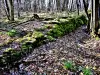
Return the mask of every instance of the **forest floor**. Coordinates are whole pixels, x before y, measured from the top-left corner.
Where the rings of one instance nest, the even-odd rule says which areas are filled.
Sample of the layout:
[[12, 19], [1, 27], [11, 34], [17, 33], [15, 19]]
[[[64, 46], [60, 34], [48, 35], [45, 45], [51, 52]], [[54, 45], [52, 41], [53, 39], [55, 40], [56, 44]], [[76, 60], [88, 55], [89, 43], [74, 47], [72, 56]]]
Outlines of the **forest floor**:
[[[99, 72], [98, 74], [100, 74], [100, 44], [100, 40], [96, 40], [95, 38], [91, 38], [89, 34], [85, 32], [86, 26], [82, 26], [77, 29], [77, 30], [57, 39], [55, 40], [57, 41], [51, 42], [50, 42], [39, 47], [34, 49], [33, 52], [26, 57], [22, 59], [26, 63], [28, 64], [24, 66], [24, 70], [34, 73], [32, 74], [35, 75], [35, 73], [42, 73], [49, 75], [65, 75], [68, 71], [64, 69], [63, 68], [63, 63], [61, 63], [65, 60], [68, 60], [73, 61], [73, 62], [78, 64], [79, 65], [88, 66], [94, 68]], [[34, 31], [34, 28], [38, 28], [39, 26], [39, 28], [43, 26], [43, 23], [36, 21], [29, 21], [29, 22], [22, 24], [18, 26], [15, 26], [15, 29], [31, 31]], [[4, 38], [4, 39], [1, 37], [6, 37], [4, 35], [2, 36], [0, 36], [0, 44], [2, 40], [8, 39], [11, 37], [7, 38]], [[67, 75], [72, 75], [71, 71], [70, 74]], [[59, 74], [56, 74], [57, 73]]]
[[83, 27], [78, 28], [76, 31], [62, 37], [63, 38], [59, 38], [54, 42], [50, 42], [47, 44], [41, 46], [35, 49], [34, 50], [30, 55], [23, 59], [25, 62], [29, 63], [31, 63], [27, 65], [25, 69], [26, 70], [30, 71], [34, 73], [37, 72], [54, 73], [58, 73], [58, 75], [66, 73], [66, 70], [63, 70], [62, 63], [63, 60], [68, 60], [73, 61], [78, 64], [81, 65], [87, 66], [96, 67], [96, 68], [100, 73], [100, 41], [96, 41], [95, 39], [89, 37], [91, 36], [89, 35], [84, 31], [86, 26], [81, 26]]

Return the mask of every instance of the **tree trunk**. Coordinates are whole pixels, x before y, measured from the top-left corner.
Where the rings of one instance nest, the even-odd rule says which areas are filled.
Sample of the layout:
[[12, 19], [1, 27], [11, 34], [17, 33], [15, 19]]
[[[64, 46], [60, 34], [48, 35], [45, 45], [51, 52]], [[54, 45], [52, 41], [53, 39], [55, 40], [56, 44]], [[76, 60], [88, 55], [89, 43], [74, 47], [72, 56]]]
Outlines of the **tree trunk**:
[[99, 0], [92, 0], [92, 9], [91, 22], [91, 26], [92, 32], [93, 34], [97, 34], [98, 32], [99, 26], [99, 22], [98, 24], [99, 20], [99, 12], [98, 14], [99, 10]]
[[4, 5], [4, 7], [8, 20], [10, 20], [10, 11], [7, 0], [5, 0], [5, 5], [3, 0], [2, 1], [5, 6], [6, 3], [6, 10]]
[[9, 0], [10, 8], [10, 21], [14, 21], [14, 5], [13, 0]]
[[95, 24], [95, 31], [97, 34], [99, 27], [99, 23], [98, 25], [99, 19], [99, 12], [98, 14], [99, 10], [99, 0], [96, 0], [95, 3], [95, 11], [93, 12], [95, 12], [94, 16], [95, 18], [95, 22], [94, 20]]
[[60, 0], [56, 0], [56, 3], [57, 11], [60, 11]]
[[91, 14], [89, 16], [88, 11], [88, 4], [84, 1], [86, 0], [83, 0], [83, 1], [85, 12], [88, 18], [88, 22], [87, 29], [90, 33], [90, 26]]
[[78, 14], [79, 16], [79, 0], [76, 0], [76, 2]]
[[20, 2], [21, 1], [17, 0], [17, 5], [18, 15], [18, 19], [20, 16]]

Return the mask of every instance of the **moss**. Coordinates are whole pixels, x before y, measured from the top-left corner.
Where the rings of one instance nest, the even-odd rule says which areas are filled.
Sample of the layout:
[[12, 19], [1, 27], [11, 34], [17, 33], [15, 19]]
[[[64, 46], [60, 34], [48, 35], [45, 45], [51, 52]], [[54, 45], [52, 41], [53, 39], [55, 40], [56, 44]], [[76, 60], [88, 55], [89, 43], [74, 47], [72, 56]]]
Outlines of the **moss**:
[[54, 41], [55, 39], [55, 38], [51, 36], [47, 36], [46, 38], [50, 41]]
[[82, 16], [78, 16], [77, 18], [83, 21], [84, 24], [88, 24], [86, 23], [88, 22], [86, 16], [84, 15], [80, 15]]
[[17, 31], [13, 29], [7, 32], [7, 34], [8, 36], [13, 37], [17, 34]]
[[67, 33], [69, 33], [73, 31], [77, 28], [86, 23], [87, 21], [86, 17], [83, 15], [80, 16], [72, 18], [65, 22], [61, 22], [60, 24], [56, 25], [54, 26], [56, 27], [51, 28], [53, 29], [48, 32], [47, 31], [47, 35], [49, 35], [56, 38], [59, 37], [60, 37], [66, 34]]
[[40, 32], [36, 31], [34, 33], [33, 31], [32, 37], [34, 38], [38, 38], [44, 36], [44, 34]]

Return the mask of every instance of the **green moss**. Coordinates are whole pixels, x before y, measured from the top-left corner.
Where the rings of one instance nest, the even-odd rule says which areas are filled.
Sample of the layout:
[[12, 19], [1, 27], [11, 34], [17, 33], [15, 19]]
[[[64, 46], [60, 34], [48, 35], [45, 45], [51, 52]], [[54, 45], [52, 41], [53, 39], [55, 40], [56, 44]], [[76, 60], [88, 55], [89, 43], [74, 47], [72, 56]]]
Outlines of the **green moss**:
[[84, 24], [86, 24], [87, 20], [85, 16], [83, 15], [80, 16], [72, 18], [65, 22], [61, 22], [61, 23], [57, 25], [56, 24], [54, 28], [53, 26], [53, 29], [48, 32], [47, 35], [49, 35], [53, 37], [60, 37], [66, 34], [67, 33], [69, 33], [73, 31], [77, 28]]
[[54, 41], [55, 39], [55, 38], [51, 36], [47, 36], [46, 38], [50, 41]]
[[81, 15], [81, 16], [76, 17], [84, 22], [83, 23], [83, 24], [87, 24], [88, 20], [87, 22], [87, 19], [85, 15]]
[[60, 31], [59, 28], [54, 28], [54, 29], [48, 32], [47, 35], [49, 35], [57, 38], [58, 37], [62, 36], [63, 34], [64, 33]]
[[44, 34], [40, 32], [36, 31], [34, 31], [32, 35], [33, 38], [38, 38], [44, 36]]

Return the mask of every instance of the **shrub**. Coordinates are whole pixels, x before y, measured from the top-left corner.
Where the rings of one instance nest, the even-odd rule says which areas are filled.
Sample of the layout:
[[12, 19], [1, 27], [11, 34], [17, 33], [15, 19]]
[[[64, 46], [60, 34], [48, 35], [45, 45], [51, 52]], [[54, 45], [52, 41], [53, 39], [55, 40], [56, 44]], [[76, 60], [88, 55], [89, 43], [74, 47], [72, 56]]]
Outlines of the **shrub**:
[[74, 65], [73, 65], [72, 61], [66, 61], [65, 60], [64, 65], [63, 67], [68, 70], [73, 70]]
[[83, 70], [82, 70], [84, 75], [93, 75], [91, 69], [89, 68], [83, 68]]
[[17, 34], [17, 31], [13, 29], [7, 32], [7, 34], [8, 36], [13, 37]]

